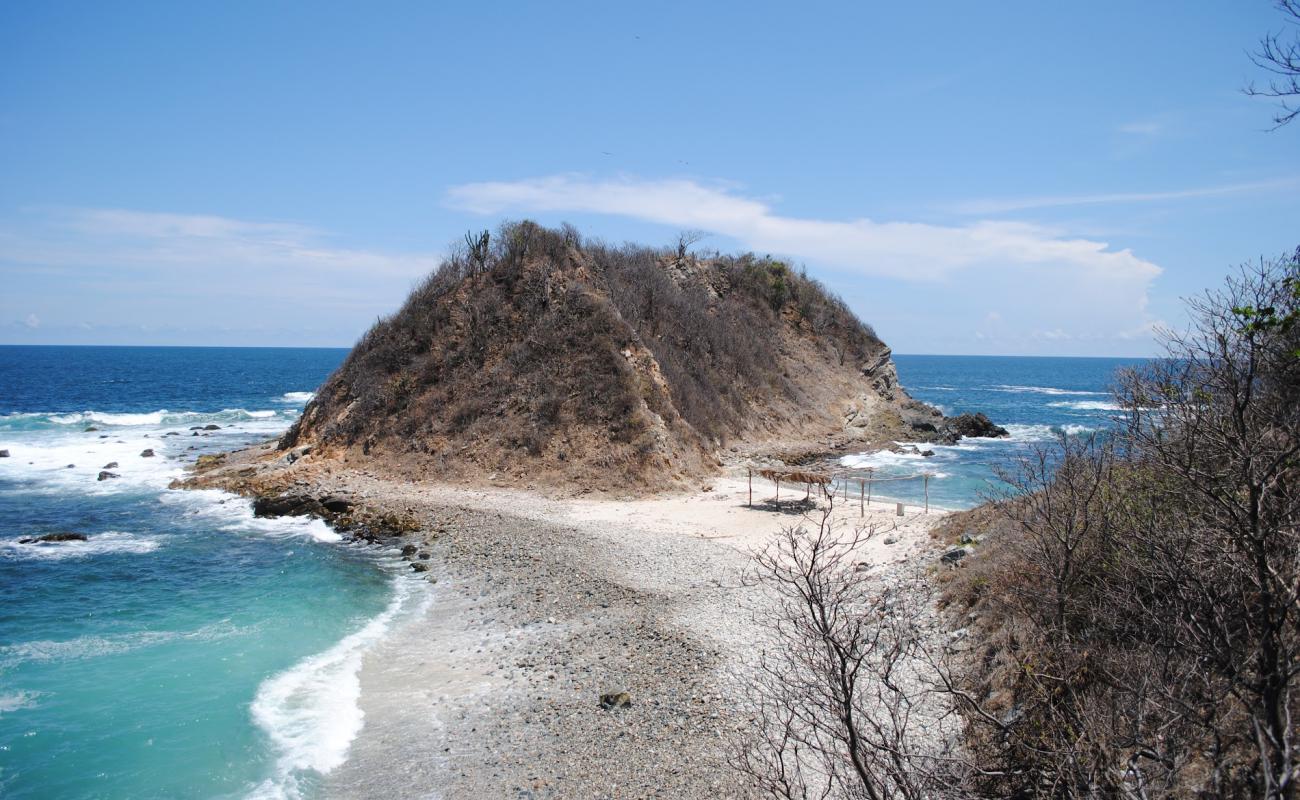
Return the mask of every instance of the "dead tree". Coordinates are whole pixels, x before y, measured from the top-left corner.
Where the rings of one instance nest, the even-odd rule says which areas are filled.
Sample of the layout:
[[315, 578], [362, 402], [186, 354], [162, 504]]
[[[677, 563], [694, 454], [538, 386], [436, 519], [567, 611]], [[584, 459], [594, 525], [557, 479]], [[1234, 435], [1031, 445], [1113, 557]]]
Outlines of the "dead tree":
[[1277, 8], [1282, 12], [1284, 25], [1290, 26], [1290, 36], [1271, 32], [1261, 38], [1258, 50], [1250, 54], [1251, 62], [1272, 75], [1265, 87], [1251, 83], [1244, 90], [1249, 96], [1262, 96], [1278, 99], [1280, 108], [1273, 117], [1274, 129], [1284, 126], [1300, 115], [1300, 105], [1296, 105], [1296, 99], [1300, 97], [1300, 0], [1277, 0]]

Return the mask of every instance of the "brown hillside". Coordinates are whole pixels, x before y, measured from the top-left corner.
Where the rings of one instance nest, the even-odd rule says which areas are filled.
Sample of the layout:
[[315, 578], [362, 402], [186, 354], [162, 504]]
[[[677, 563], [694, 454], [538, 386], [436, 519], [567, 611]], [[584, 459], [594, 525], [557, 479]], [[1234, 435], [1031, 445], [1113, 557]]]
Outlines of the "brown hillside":
[[314, 456], [367, 462], [386, 472], [431, 478], [507, 478], [552, 485], [575, 482], [598, 489], [663, 487], [715, 471], [725, 447], [756, 449], [793, 442], [840, 443], [852, 439], [935, 438], [944, 421], [936, 410], [911, 400], [898, 386], [888, 348], [838, 300], [817, 283], [776, 260], [749, 255], [697, 258], [685, 252], [585, 243], [572, 228], [555, 231], [524, 221], [472, 238], [416, 289], [397, 313], [379, 322], [364, 336], [280, 443], [283, 450], [312, 445]]

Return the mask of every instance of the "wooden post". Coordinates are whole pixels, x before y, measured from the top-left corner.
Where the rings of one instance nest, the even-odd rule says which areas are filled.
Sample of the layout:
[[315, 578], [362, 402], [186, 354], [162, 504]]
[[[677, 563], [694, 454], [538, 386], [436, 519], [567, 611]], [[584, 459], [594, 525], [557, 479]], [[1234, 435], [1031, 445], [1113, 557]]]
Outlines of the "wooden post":
[[777, 509], [779, 510], [779, 485], [780, 483], [779, 478], [774, 478], [774, 482], [776, 487], [776, 496], [775, 501]]
[[752, 507], [752, 468], [747, 468], [748, 478], [748, 496], [747, 507]]
[[869, 471], [867, 482], [867, 486], [868, 488], [866, 502], [869, 505], [871, 501], [871, 497], [872, 481], [871, 476], [873, 473]]
[[860, 480], [860, 516], [865, 517], [865, 490], [866, 480]]
[[810, 497], [810, 489], [811, 485], [810, 483], [806, 483], [806, 490], [805, 501], [807, 501]]
[[904, 516], [904, 504], [899, 501], [896, 505], [896, 516]]
[[928, 482], [930, 475], [928, 472], [923, 475], [923, 482], [925, 502], [925, 513], [928, 514]]

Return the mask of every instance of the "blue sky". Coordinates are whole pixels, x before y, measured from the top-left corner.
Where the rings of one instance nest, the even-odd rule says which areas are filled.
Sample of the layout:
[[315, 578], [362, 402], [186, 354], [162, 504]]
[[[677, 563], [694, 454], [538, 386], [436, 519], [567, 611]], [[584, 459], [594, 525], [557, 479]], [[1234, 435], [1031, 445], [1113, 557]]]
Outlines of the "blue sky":
[[1295, 249], [1300, 240], [1300, 126], [1267, 133], [1273, 106], [1239, 91], [1257, 72], [1246, 56], [1259, 37], [1284, 25], [1268, 0], [1187, 2], [796, 3], [7, 3], [0, 13], [0, 343], [346, 345], [389, 310], [465, 231], [520, 217], [571, 222], [593, 237], [666, 245], [687, 227], [709, 231], [704, 247], [790, 256], [836, 291], [899, 352], [1092, 355], [1153, 353], [1152, 328], [1182, 324], [1180, 298], [1217, 284], [1233, 265]]

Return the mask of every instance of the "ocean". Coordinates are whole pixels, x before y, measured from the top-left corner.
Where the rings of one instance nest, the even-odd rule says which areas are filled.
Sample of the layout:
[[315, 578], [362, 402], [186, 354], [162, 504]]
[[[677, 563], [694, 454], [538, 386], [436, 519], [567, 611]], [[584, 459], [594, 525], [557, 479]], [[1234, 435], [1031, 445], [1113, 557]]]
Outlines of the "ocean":
[[1048, 445], [1060, 435], [1085, 435], [1113, 427], [1120, 410], [1111, 393], [1117, 371], [1144, 363], [1141, 359], [1093, 358], [894, 355], [900, 382], [913, 397], [938, 407], [947, 415], [982, 412], [1010, 432], [1006, 438], [966, 438], [952, 446], [924, 445], [918, 449], [934, 453], [928, 457], [917, 453], [869, 452], [843, 457], [839, 463], [850, 476], [886, 479], [873, 484], [873, 496], [917, 505], [924, 504], [927, 485], [920, 479], [897, 480], [929, 473], [928, 492], [931, 507], [958, 509], [971, 508], [1006, 487], [996, 478], [999, 470], [1014, 467], [1015, 460], [1030, 447]]
[[[176, 798], [315, 797], [322, 776], [344, 761], [349, 743], [364, 723], [357, 704], [361, 657], [387, 630], [422, 603], [430, 585], [411, 576], [392, 549], [345, 542], [318, 520], [253, 518], [249, 501], [216, 491], [186, 492], [166, 488], [198, 456], [264, 440], [286, 429], [346, 350], [209, 348], [0, 347], [0, 448], [11, 454], [0, 460], [0, 798]], [[1107, 393], [1115, 368], [1135, 362], [1112, 359], [1000, 358], [899, 355], [896, 359], [901, 380], [913, 395], [952, 413], [981, 410], [1014, 433], [1009, 439], [966, 440], [930, 456], [866, 453], [844, 457], [845, 468], [879, 476], [931, 472], [930, 502], [955, 509], [974, 505], [994, 484], [994, 470], [1030, 445], [1058, 434], [1104, 429], [1116, 412]], [[919, 502], [920, 482], [901, 480], [875, 494]], [[86, 542], [20, 544], [19, 539], [64, 531], [85, 534]], [[105, 469], [120, 476], [97, 481]]]

